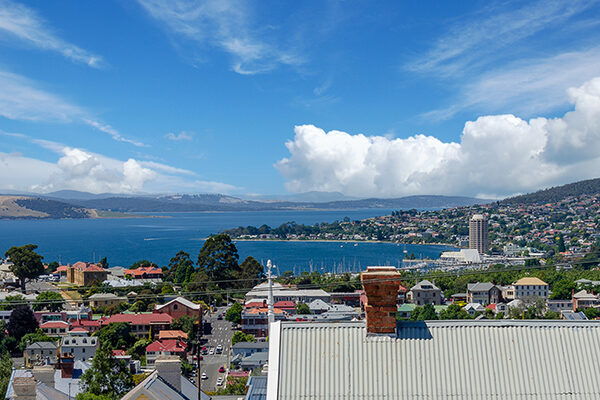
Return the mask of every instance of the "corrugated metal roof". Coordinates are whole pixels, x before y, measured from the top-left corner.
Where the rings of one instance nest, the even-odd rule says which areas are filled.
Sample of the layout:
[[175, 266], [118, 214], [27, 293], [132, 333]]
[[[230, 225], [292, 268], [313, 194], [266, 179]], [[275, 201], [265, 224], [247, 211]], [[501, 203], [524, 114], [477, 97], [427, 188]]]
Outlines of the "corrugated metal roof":
[[366, 337], [364, 322], [344, 323], [304, 323], [276, 322], [272, 329], [269, 365], [269, 399], [471, 399], [583, 399], [600, 398], [600, 386], [597, 372], [600, 365], [600, 321], [509, 321], [483, 320], [479, 321], [433, 321], [399, 322], [397, 337]]
[[267, 376], [250, 376], [248, 380], [248, 390], [246, 395], [245, 400], [265, 400], [267, 392]]

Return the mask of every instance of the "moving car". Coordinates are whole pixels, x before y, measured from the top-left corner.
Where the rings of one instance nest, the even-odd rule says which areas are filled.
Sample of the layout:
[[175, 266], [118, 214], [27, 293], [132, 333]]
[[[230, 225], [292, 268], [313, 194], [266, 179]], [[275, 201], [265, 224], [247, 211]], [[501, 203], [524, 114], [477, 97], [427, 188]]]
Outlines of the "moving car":
[[208, 377], [206, 373], [204, 371], [201, 376], [201, 379], [206, 380], [204, 379], [208, 379]]
[[223, 366], [222, 365], [219, 369], [219, 373], [224, 373], [225, 371], [225, 367]]

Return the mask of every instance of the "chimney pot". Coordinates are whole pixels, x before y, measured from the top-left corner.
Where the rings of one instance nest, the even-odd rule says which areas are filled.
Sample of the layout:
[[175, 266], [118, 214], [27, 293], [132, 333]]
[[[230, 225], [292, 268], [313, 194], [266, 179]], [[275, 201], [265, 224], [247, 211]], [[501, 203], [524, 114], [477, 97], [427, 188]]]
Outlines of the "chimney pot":
[[396, 303], [400, 284], [400, 274], [395, 267], [385, 267], [367, 267], [367, 270], [361, 274], [361, 279], [365, 292], [367, 300], [365, 307], [367, 328], [367, 334], [383, 334], [387, 335], [394, 334], [396, 329], [396, 317], [397, 307]]

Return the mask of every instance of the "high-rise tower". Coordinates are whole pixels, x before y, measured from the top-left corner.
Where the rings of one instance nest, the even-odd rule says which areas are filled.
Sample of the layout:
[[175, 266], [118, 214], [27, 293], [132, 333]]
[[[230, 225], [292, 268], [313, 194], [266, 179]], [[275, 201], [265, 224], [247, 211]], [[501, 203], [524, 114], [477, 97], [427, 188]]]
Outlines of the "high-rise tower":
[[476, 214], [471, 217], [469, 224], [469, 248], [478, 250], [480, 254], [487, 253], [489, 245], [488, 238], [488, 224], [487, 220], [485, 216], [480, 214]]

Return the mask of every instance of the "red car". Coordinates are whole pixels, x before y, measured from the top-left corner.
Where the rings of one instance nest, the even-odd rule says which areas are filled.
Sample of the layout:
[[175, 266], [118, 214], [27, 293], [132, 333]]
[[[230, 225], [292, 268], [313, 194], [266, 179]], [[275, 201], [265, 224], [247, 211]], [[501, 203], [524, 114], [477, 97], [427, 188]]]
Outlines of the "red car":
[[219, 372], [221, 373], [225, 372], [225, 368], [226, 367], [222, 366], [219, 368]]

